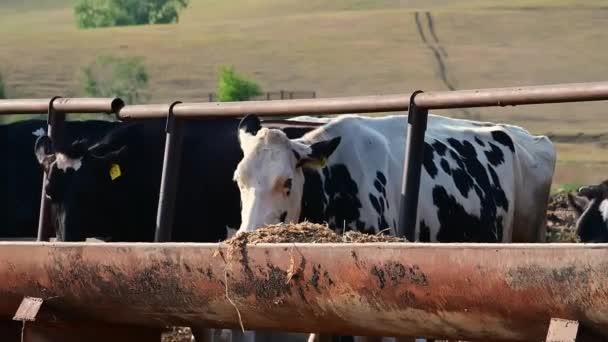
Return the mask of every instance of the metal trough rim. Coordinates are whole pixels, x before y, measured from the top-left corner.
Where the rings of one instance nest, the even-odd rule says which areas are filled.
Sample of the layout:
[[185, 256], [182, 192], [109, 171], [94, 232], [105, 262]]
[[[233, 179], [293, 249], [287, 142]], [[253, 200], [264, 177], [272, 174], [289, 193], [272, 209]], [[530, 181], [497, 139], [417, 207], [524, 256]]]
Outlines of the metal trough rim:
[[11, 319], [23, 296], [46, 298], [43, 308], [69, 321], [75, 316], [110, 323], [119, 323], [160, 327], [168, 325], [236, 328], [240, 325], [235, 308], [226, 297], [226, 291], [237, 306], [247, 329], [395, 336], [424, 336], [455, 339], [543, 340], [552, 317], [578, 320], [594, 331], [606, 331], [608, 321], [608, 244], [449, 244], [403, 243], [267, 244], [250, 245], [244, 250], [229, 250], [226, 244], [196, 243], [116, 243], [0, 242], [0, 319]]

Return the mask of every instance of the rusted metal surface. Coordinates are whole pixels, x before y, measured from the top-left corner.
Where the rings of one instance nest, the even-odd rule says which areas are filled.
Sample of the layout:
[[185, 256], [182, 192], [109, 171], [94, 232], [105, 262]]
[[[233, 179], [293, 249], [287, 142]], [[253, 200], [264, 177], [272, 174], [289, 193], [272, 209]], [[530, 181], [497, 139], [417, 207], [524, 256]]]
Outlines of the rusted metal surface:
[[416, 97], [416, 104], [420, 107], [431, 109], [501, 106], [572, 102], [608, 100], [608, 82], [591, 82], [587, 83], [557, 84], [551, 85], [499, 88], [476, 89], [470, 90], [446, 91], [426, 92]]
[[[67, 113], [116, 113], [124, 106], [124, 102], [118, 98], [59, 98], [54, 101], [53, 108], [56, 112]], [[50, 98], [48, 99], [14, 99], [0, 100], [0, 115], [21, 114], [43, 114], [47, 113]]]
[[41, 298], [31, 297], [25, 297], [22, 301], [13, 318], [13, 320], [20, 321], [35, 321], [37, 315], [42, 305], [43, 301]]
[[245, 329], [394, 336], [423, 336], [470, 340], [478, 339], [528, 341], [545, 339], [551, 317], [575, 320], [600, 333], [606, 334], [608, 324], [608, 245], [472, 244], [308, 244], [260, 245], [241, 250], [230, 250], [215, 244], [0, 243], [0, 317], [12, 317], [24, 295], [45, 298], [45, 306], [61, 317], [61, 312], [111, 323], [139, 324], [161, 327], [172, 325], [185, 326], [239, 328], [237, 306]]
[[[363, 113], [407, 110], [409, 102], [409, 95], [382, 95], [380, 96], [369, 96], [334, 98], [284, 100], [258, 101], [199, 103], [183, 103], [175, 106], [174, 113], [176, 117], [189, 118], [213, 118], [231, 116], [239, 117], [245, 114], [255, 114], [263, 116], [323, 115], [345, 113]], [[165, 117], [167, 112], [167, 105], [139, 105], [137, 106], [127, 106], [120, 111], [118, 116], [122, 119], [151, 118]]]

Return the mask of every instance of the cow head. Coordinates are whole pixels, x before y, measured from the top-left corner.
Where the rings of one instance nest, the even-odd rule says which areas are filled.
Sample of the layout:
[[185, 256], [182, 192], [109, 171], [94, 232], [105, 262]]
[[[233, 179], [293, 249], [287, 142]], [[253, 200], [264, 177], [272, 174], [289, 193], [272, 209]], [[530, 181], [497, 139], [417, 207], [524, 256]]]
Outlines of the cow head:
[[[57, 222], [57, 239], [67, 241], [76, 241], [85, 239], [83, 231], [84, 218], [89, 212], [103, 210], [111, 200], [108, 195], [113, 183], [118, 181], [122, 174], [120, 166], [126, 155], [126, 147], [113, 148], [107, 145], [97, 144], [89, 147], [86, 141], [76, 141], [72, 145], [57, 150], [48, 136], [44, 135], [37, 138], [35, 146], [35, 153], [37, 160], [47, 175], [47, 182], [44, 192], [53, 205]], [[87, 231], [97, 231], [95, 224], [103, 225], [99, 220], [86, 220]]]
[[604, 181], [601, 184], [585, 186], [578, 189], [577, 194], [568, 193], [567, 197], [569, 206], [575, 213], [577, 217], [576, 227], [577, 233], [582, 242], [593, 242], [597, 243], [604, 242], [608, 242], [608, 181]]
[[324, 164], [325, 160], [334, 152], [340, 142], [340, 137], [319, 141], [311, 144], [304, 139], [290, 140], [283, 131], [275, 129], [262, 128], [260, 121], [256, 116], [250, 115], [242, 119], [239, 125], [239, 141], [244, 156], [234, 172], [234, 179], [237, 183], [240, 190], [242, 207], [241, 212], [241, 225], [239, 232], [252, 231], [266, 224], [272, 224], [282, 222], [295, 222], [299, 219], [304, 186], [304, 177], [302, 168], [314, 168]]

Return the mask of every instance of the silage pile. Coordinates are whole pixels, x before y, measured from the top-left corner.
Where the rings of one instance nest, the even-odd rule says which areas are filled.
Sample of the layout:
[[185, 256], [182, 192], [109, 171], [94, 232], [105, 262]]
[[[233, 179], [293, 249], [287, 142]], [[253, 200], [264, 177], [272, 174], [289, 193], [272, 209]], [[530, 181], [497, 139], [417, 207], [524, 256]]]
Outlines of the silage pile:
[[336, 234], [329, 226], [307, 222], [303, 222], [295, 224], [291, 223], [287, 224], [283, 223], [273, 225], [269, 225], [252, 232], [241, 233], [224, 242], [231, 247], [241, 247], [248, 244], [271, 243], [377, 243], [383, 243], [406, 242], [405, 239], [382, 234], [368, 234], [352, 231], [348, 231], [341, 235]]
[[572, 209], [569, 208], [565, 192], [561, 192], [551, 196], [547, 210], [547, 242], [580, 242], [576, 232], [576, 219], [575, 214]]

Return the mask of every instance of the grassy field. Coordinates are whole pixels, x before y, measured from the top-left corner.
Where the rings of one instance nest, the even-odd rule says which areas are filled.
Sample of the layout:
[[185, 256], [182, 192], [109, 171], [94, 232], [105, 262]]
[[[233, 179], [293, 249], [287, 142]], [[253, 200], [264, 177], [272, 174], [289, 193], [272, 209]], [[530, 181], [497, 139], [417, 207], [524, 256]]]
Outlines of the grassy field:
[[[150, 85], [146, 93], [149, 102], [162, 102], [172, 100], [205, 101], [207, 93], [215, 90], [219, 65], [229, 64], [258, 81], [265, 90], [316, 90], [320, 97], [390, 93], [406, 93], [416, 89], [434, 90], [527, 85], [568, 82], [600, 81], [608, 78], [608, 3], [604, 0], [418, 0], [405, 1], [397, 0], [193, 0], [177, 25], [149, 26], [80, 30], [75, 27], [71, 0], [5, 0], [0, 3], [0, 30], [3, 34], [0, 63], [10, 97], [44, 97], [57, 94], [72, 96], [80, 94], [79, 70], [100, 54], [143, 56], [150, 76]], [[442, 111], [436, 113], [457, 116], [471, 115], [486, 120], [519, 124], [536, 133], [608, 133], [608, 121], [602, 119], [607, 103], [584, 103], [502, 108]], [[608, 170], [608, 156], [603, 145], [587, 143], [558, 143], [560, 161], [555, 183], [584, 183], [603, 179]], [[433, 49], [439, 51], [445, 72], [441, 74]], [[416, 25], [416, 12], [424, 36], [429, 44], [425, 44]], [[433, 33], [429, 27], [429, 16], [432, 20]]]

